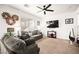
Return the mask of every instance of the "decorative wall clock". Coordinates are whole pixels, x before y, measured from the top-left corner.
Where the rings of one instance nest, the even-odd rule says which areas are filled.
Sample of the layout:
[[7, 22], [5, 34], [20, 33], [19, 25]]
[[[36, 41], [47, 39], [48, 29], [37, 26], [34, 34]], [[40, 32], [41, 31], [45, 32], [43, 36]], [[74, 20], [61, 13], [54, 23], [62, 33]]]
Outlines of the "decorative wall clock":
[[19, 17], [16, 15], [11, 16], [8, 12], [3, 12], [2, 15], [3, 18], [5, 19], [7, 24], [10, 25], [14, 25], [16, 22], [17, 21], [19, 20]]

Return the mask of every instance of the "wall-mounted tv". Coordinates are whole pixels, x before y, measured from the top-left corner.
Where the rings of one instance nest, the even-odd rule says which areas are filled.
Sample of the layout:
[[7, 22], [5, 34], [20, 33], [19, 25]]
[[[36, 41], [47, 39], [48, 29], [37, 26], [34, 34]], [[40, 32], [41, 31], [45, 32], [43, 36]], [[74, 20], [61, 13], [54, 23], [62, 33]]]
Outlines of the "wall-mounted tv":
[[51, 21], [47, 21], [48, 24], [47, 28], [58, 28], [59, 26], [59, 21], [58, 20], [55, 20]]

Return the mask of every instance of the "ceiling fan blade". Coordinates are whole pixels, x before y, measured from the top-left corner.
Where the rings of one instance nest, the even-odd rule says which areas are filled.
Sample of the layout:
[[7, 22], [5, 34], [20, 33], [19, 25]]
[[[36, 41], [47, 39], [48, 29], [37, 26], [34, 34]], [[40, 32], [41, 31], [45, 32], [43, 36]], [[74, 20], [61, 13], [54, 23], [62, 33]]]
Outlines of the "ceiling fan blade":
[[46, 11], [44, 11], [44, 15], [46, 15]]
[[48, 11], [54, 12], [54, 10], [45, 10]]
[[37, 6], [36, 5], [37, 8], [42, 9], [41, 7]]
[[45, 9], [49, 8], [51, 5], [50, 3]]

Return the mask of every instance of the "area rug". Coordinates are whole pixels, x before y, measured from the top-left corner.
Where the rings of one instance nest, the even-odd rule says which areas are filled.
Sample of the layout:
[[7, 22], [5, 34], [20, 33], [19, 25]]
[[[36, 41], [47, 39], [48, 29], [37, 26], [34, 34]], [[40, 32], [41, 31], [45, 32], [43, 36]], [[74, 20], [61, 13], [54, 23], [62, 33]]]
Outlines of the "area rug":
[[36, 42], [40, 48], [40, 54], [78, 54], [79, 52], [79, 47], [74, 45], [74, 43], [72, 46], [69, 42], [69, 40], [61, 39], [48, 38], [44, 38]]

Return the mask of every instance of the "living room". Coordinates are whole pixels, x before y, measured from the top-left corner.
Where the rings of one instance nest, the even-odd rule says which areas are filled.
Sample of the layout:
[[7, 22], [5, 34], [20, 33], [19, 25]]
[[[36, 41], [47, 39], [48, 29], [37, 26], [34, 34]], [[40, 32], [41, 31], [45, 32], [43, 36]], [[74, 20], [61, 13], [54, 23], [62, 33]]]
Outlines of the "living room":
[[[1, 38], [0, 45], [0, 50], [1, 50], [0, 52], [3, 54], [11, 53], [12, 54], [53, 54], [57, 53], [60, 54], [64, 53], [68, 54], [72, 53], [79, 53], [79, 52], [78, 52], [79, 48], [78, 46], [79, 42], [77, 42], [79, 38], [78, 36], [79, 34], [78, 27], [79, 23], [78, 18], [79, 20], [79, 5], [77, 4], [0, 4], [0, 20], [1, 18], [0, 23], [0, 40]], [[68, 37], [71, 36], [74, 38], [74, 41]], [[10, 36], [10, 38], [8, 36], [8, 40], [5, 36], [9, 34]], [[27, 43], [28, 48], [26, 48], [25, 47], [25, 43]], [[16, 39], [12, 37], [11, 36], [18, 37], [17, 39]], [[18, 43], [16, 42], [21, 42], [23, 44]], [[23, 47], [24, 49], [23, 51], [22, 49]], [[20, 41], [19, 40], [20, 38]], [[25, 50], [26, 49], [26, 52]]]

